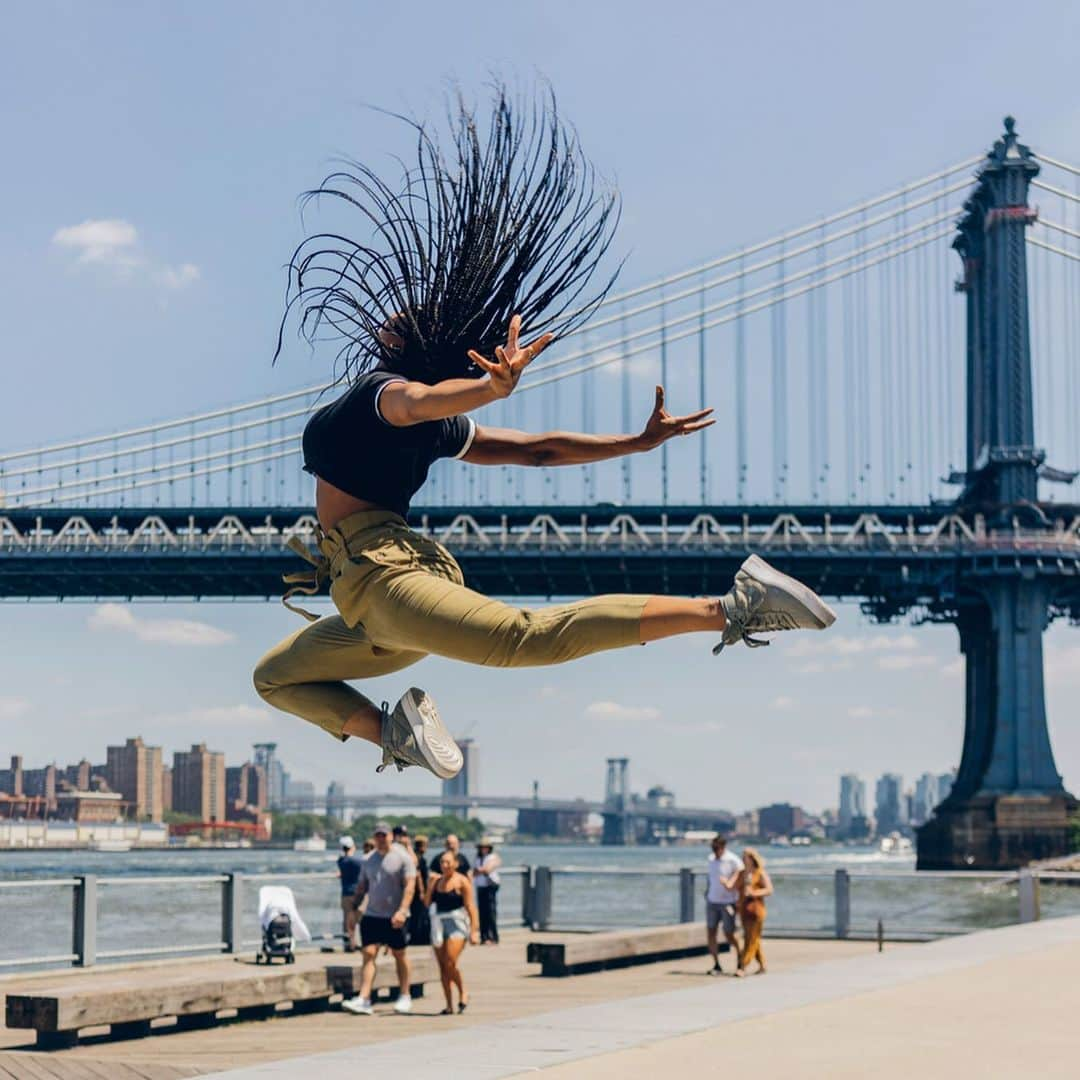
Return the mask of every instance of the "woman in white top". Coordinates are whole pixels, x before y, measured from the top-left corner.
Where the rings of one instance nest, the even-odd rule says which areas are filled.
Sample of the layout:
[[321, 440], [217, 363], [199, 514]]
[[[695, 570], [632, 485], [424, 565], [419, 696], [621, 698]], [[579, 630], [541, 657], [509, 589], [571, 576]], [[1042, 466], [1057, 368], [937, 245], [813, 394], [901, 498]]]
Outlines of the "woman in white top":
[[485, 836], [478, 841], [473, 881], [475, 886], [480, 925], [480, 944], [499, 943], [497, 923], [497, 894], [500, 884], [499, 868], [502, 864], [501, 858], [494, 850], [494, 842], [491, 837]]

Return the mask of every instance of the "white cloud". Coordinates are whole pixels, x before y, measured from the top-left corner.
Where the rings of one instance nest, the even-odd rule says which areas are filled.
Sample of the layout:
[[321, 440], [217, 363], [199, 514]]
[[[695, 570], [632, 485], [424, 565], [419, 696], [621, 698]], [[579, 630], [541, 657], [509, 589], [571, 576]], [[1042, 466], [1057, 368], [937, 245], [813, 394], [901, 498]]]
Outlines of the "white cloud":
[[661, 714], [659, 709], [651, 706], [630, 706], [611, 701], [596, 701], [585, 707], [584, 714], [587, 718], [622, 721], [650, 721], [660, 719]]
[[881, 656], [876, 659], [877, 667], [882, 670], [901, 671], [936, 666], [937, 662], [934, 657], [924, 654], [900, 654]]
[[278, 717], [271, 711], [251, 704], [242, 703], [233, 705], [198, 707], [187, 710], [180, 714], [167, 717], [171, 721], [181, 721], [193, 731], [212, 730], [225, 726], [234, 727], [258, 726], [264, 727]]
[[0, 696], [0, 720], [13, 720], [25, 715], [29, 712], [30, 704], [27, 700], [16, 697], [9, 697]]
[[130, 633], [142, 641], [187, 646], [208, 646], [225, 644], [233, 640], [234, 635], [204, 622], [182, 619], [149, 619], [138, 616], [128, 607], [117, 603], [107, 603], [97, 607], [87, 620], [88, 628], [95, 631]]
[[781, 711], [788, 710], [794, 707], [796, 703], [794, 699], [789, 696], [783, 695], [778, 695], [771, 701], [770, 706], [772, 709]]
[[854, 706], [848, 708], [847, 715], [853, 719], [871, 719], [874, 715], [874, 710], [868, 706]]
[[820, 638], [802, 637], [795, 641], [787, 652], [791, 656], [850, 656], [868, 653], [887, 652], [903, 652], [918, 651], [919, 642], [913, 634], [905, 634], [895, 637], [887, 635], [880, 634], [867, 637], [855, 637], [839, 635], [824, 635]]
[[55, 232], [52, 238], [53, 244], [75, 251], [79, 263], [96, 263], [127, 267], [135, 264], [139, 260], [134, 251], [138, 238], [135, 226], [121, 219], [100, 219], [85, 221], [77, 225], [62, 227]]
[[121, 277], [128, 278], [136, 268], [144, 270], [149, 278], [168, 290], [174, 291], [187, 287], [200, 279], [199, 267], [189, 262], [174, 266], [152, 259], [140, 250], [138, 229], [131, 223], [122, 219], [88, 219], [78, 224], [59, 228], [52, 236], [52, 244], [74, 254], [76, 265], [93, 265], [104, 268]]
[[177, 267], [164, 267], [158, 272], [158, 277], [162, 284], [171, 289], [180, 289], [199, 280], [200, 274], [198, 267], [190, 263], [185, 263]]
[[826, 665], [819, 661], [812, 661], [798, 666], [794, 669], [797, 674], [814, 674], [826, 672]]

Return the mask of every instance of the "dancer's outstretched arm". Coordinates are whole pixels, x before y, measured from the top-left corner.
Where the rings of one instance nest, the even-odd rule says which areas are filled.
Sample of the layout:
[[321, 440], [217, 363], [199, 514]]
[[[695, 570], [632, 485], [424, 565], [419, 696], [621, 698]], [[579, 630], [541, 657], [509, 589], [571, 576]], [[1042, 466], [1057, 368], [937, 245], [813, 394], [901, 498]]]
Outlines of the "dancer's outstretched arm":
[[532, 434], [515, 430], [478, 426], [472, 444], [463, 459], [471, 463], [488, 465], [511, 464], [533, 466], [574, 465], [600, 461], [654, 449], [671, 438], [690, 434], [712, 425], [716, 421], [709, 418], [713, 410], [705, 409], [683, 416], [671, 416], [664, 407], [664, 389], [657, 385], [654, 409], [643, 430], [636, 435], [596, 435], [558, 431], [539, 434]]
[[496, 360], [488, 360], [472, 349], [467, 353], [475, 365], [486, 373], [479, 379], [464, 378], [444, 380], [433, 385], [403, 379], [385, 386], [379, 397], [379, 409], [383, 418], [393, 426], [405, 426], [447, 418], [466, 413], [510, 395], [516, 386], [524, 370], [553, 340], [552, 334], [544, 334], [527, 345], [518, 342], [522, 319], [516, 315], [511, 320], [506, 346], [496, 347]]

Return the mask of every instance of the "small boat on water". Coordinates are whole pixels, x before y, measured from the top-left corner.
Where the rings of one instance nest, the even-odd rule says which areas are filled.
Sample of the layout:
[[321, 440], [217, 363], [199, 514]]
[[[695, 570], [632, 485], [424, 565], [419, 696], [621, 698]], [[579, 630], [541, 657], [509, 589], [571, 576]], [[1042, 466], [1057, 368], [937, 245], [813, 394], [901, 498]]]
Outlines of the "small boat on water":
[[882, 854], [891, 855], [903, 855], [910, 854], [913, 849], [913, 844], [911, 839], [895, 831], [881, 838], [879, 842], [879, 849]]
[[117, 840], [102, 839], [98, 840], [92, 840], [89, 845], [91, 850], [99, 852], [110, 853], [122, 853], [131, 852], [133, 844], [129, 841], [123, 840]]
[[293, 846], [293, 851], [304, 852], [325, 852], [327, 849], [327, 843], [325, 837], [316, 834], [310, 837], [295, 840]]

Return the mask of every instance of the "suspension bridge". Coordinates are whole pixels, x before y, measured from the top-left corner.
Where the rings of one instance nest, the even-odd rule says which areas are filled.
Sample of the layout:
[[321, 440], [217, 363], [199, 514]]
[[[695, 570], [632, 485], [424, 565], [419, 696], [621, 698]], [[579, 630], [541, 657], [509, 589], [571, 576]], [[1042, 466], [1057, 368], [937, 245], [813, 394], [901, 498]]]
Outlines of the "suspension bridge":
[[[873, 619], [954, 622], [967, 663], [965, 736], [956, 785], [919, 837], [920, 866], [1006, 866], [1065, 850], [1067, 818], [1076, 805], [1057, 772], [1046, 728], [1041, 633], [1054, 617], [1080, 623], [1080, 510], [1072, 489], [1080, 446], [1080, 168], [1022, 145], [1010, 117], [992, 149], [813, 222], [608, 298], [596, 318], [535, 365], [512, 397], [485, 412], [483, 422], [532, 429], [635, 430], [645, 422], [654, 383], [663, 383], [674, 409], [714, 406], [719, 424], [694, 440], [664, 445], [657, 455], [559, 470], [483, 469], [447, 462], [433, 474], [413, 522], [454, 549], [472, 585], [500, 596], [553, 597], [613, 590], [707, 593], [724, 590], [745, 554], [756, 550], [831, 597], [858, 599]], [[37, 448], [0, 453], [0, 598], [265, 598], [280, 594], [280, 574], [298, 568], [284, 543], [313, 532], [310, 480], [299, 468], [300, 433], [310, 410], [334, 388], [321, 383], [238, 405]]]

